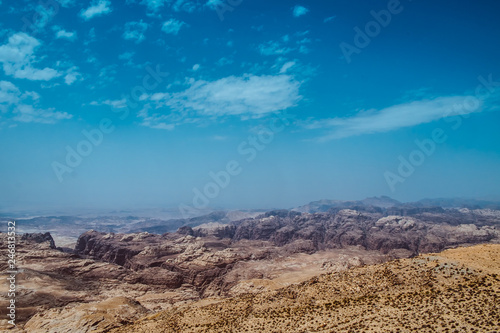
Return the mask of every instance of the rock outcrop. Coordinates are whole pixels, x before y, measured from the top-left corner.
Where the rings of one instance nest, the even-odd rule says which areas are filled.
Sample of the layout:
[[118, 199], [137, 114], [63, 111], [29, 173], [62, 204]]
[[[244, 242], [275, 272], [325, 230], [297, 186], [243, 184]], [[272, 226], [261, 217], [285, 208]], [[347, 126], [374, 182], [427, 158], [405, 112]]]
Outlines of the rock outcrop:
[[[452, 225], [447, 223], [434, 223], [407, 216], [383, 216], [379, 213], [362, 213], [348, 208], [334, 213], [318, 213], [312, 214], [281, 210], [269, 212], [253, 219], [245, 219], [229, 225], [209, 224], [206, 229], [202, 227], [191, 228], [187, 226], [183, 227], [176, 233], [168, 233], [161, 235], [145, 233], [119, 234], [90, 231], [80, 235], [74, 254], [119, 265], [134, 272], [125, 279], [131, 283], [140, 283], [175, 288], [185, 285], [193, 286], [202, 296], [222, 295], [234, 286], [237, 280], [226, 278], [238, 263], [246, 261], [269, 260], [298, 253], [310, 254], [321, 251], [359, 247], [368, 251], [376, 251], [390, 258], [400, 258], [414, 256], [420, 253], [435, 252], [454, 246], [500, 241], [496, 215], [488, 213], [488, 224], [479, 227], [473, 224]], [[353, 264], [334, 263], [333, 266], [346, 269]]]
[[378, 265], [360, 267], [341, 272], [333, 272], [314, 277], [302, 283], [273, 291], [242, 295], [212, 304], [197, 303], [168, 310], [125, 326], [113, 329], [112, 333], [188, 332], [383, 332], [496, 332], [500, 330], [498, 298], [500, 291], [500, 244], [451, 249], [437, 254], [423, 255], [410, 259], [397, 260]]
[[[463, 244], [474, 244], [492, 241], [499, 241], [499, 234], [500, 219], [496, 214], [480, 212], [482, 220], [480, 227], [473, 224], [450, 224], [442, 221], [436, 222], [431, 218], [446, 220], [446, 216], [456, 219], [455, 212], [413, 217], [402, 215], [383, 216], [376, 213], [363, 213], [353, 210], [345, 209], [335, 213], [296, 214], [290, 215], [269, 215], [259, 218], [240, 221], [234, 228], [233, 241], [238, 241], [244, 239], [269, 241], [278, 246], [284, 246], [296, 240], [306, 240], [312, 243], [315, 250], [360, 245], [369, 250], [378, 250], [388, 254], [391, 250], [404, 249], [409, 251], [414, 255], [424, 252], [438, 252], [448, 247]], [[463, 217], [466, 222], [471, 220], [471, 215], [468, 211]]]
[[[20, 267], [18, 277], [22, 287], [18, 292], [18, 321], [21, 325], [30, 319], [29, 329], [34, 332], [49, 328], [62, 333], [70, 326], [72, 315], [81, 322], [82, 332], [94, 327], [105, 330], [127, 323], [124, 317], [136, 318], [147, 312], [168, 309], [182, 302], [192, 302], [201, 298], [213, 297], [217, 298], [277, 289], [301, 282], [322, 272], [341, 272], [351, 268], [383, 262], [395, 258], [405, 258], [428, 252], [437, 252], [447, 248], [480, 243], [500, 243], [499, 230], [500, 212], [491, 209], [427, 210], [408, 215], [387, 215], [387, 208], [373, 211], [346, 209], [314, 214], [282, 210], [268, 212], [254, 218], [247, 218], [227, 224], [211, 222], [192, 227], [183, 225], [176, 233], [152, 234], [147, 232], [131, 233], [108, 233], [91, 230], [80, 235], [72, 254], [60, 250], [49, 233], [17, 235], [16, 256]], [[6, 250], [6, 234], [0, 233], [0, 250]], [[5, 300], [0, 299], [0, 315], [5, 314]], [[60, 318], [50, 325], [48, 319], [59, 314]], [[3, 272], [8, 268], [5, 260], [0, 266]], [[105, 302], [114, 297], [123, 297], [110, 303]], [[102, 314], [109, 306], [110, 316]]]

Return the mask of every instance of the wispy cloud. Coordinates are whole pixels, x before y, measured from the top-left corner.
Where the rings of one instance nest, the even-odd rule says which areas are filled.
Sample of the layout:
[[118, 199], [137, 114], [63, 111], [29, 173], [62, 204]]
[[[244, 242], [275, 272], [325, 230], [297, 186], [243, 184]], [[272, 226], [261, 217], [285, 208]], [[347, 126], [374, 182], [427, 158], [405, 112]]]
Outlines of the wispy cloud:
[[[157, 11], [165, 5], [168, 1], [166, 0], [141, 0], [140, 3], [147, 6], [148, 10], [155, 12]], [[133, 2], [135, 1], [130, 1]]]
[[281, 74], [286, 73], [289, 69], [295, 65], [295, 62], [294, 61], [291, 61], [284, 63], [280, 70], [280, 72]]
[[336, 17], [335, 15], [333, 16], [331, 16], [324, 19], [323, 22], [326, 23], [332, 21], [334, 21]]
[[258, 48], [259, 52], [263, 55], [281, 55], [286, 54], [292, 51], [292, 49], [287, 47], [276, 41], [270, 41], [259, 45]]
[[162, 31], [168, 34], [172, 34], [177, 35], [182, 27], [186, 25], [187, 24], [183, 22], [175, 19], [168, 19], [170, 20], [164, 22], [162, 26]]
[[67, 85], [70, 85], [74, 83], [74, 82], [82, 79], [82, 75], [78, 72], [78, 68], [75, 66], [71, 67], [73, 68], [68, 69], [65, 76], [64, 75], [64, 80]]
[[54, 108], [44, 109], [35, 108], [31, 105], [22, 104], [22, 105], [17, 106], [16, 112], [15, 110], [16, 115], [13, 119], [20, 122], [29, 123], [33, 122], [35, 123], [50, 124], [54, 124], [61, 120], [71, 119], [73, 116], [65, 112], [54, 111], [56, 110]]
[[33, 68], [34, 58], [34, 51], [41, 44], [38, 40], [24, 33], [17, 33], [9, 37], [7, 44], [1, 45], [0, 48], [0, 63], [2, 63], [5, 74], [18, 78], [32, 80], [38, 80], [47, 81], [62, 75], [61, 73], [54, 69], [46, 67], [42, 69]]
[[[168, 7], [177, 12], [184, 11], [190, 13], [204, 6], [200, 2], [196, 1], [188, 0], [143, 0], [139, 3], [147, 6], [148, 10], [152, 13], [157, 13], [160, 9], [164, 7]], [[131, 3], [135, 1], [130, 0]]]
[[58, 39], [66, 39], [70, 41], [75, 41], [77, 37], [77, 36], [76, 32], [72, 31], [74, 32], [67, 31], [63, 29], [58, 26], [53, 26], [52, 28], [55, 33], [55, 38]]
[[137, 43], [138, 43], [142, 42], [145, 38], [145, 33], [149, 26], [150, 25], [146, 23], [142, 20], [138, 22], [127, 22], [125, 25], [124, 32], [122, 35], [123, 38], [127, 40], [133, 40]]
[[80, 12], [80, 18], [81, 16], [86, 21], [91, 19], [94, 17], [104, 15], [110, 13], [111, 13], [112, 10], [110, 6], [111, 2], [107, 0], [93, 0], [90, 7], [86, 9], [82, 9]]
[[36, 13], [37, 14], [33, 16], [33, 24], [36, 29], [35, 32], [38, 32], [47, 26], [47, 25], [52, 19], [55, 15], [56, 14], [56, 10], [51, 6], [45, 6], [41, 4], [43, 3], [39, 3], [36, 7], [35, 9]]
[[97, 101], [93, 101], [90, 103], [89, 104], [93, 106], [107, 105], [115, 109], [119, 109], [126, 108], [127, 106], [127, 102], [125, 98], [121, 98], [123, 99], [115, 100], [111, 100]]
[[230, 58], [225, 57], [221, 57], [215, 64], [218, 66], [222, 66], [229, 65], [235, 62], [234, 61], [234, 60]]
[[291, 76], [287, 75], [263, 76], [245, 75], [241, 77], [230, 76], [214, 81], [197, 80], [192, 82], [189, 88], [183, 91], [175, 93], [156, 93], [144, 99], [155, 107], [148, 106], [141, 112], [140, 117], [144, 120], [143, 125], [153, 127], [163, 124], [164, 128], [171, 129], [177, 123], [192, 122], [201, 117], [215, 118], [225, 116], [238, 116], [242, 119], [257, 118], [264, 116], [270, 113], [286, 109], [295, 106], [301, 98], [299, 94], [300, 83]]
[[46, 109], [38, 108], [37, 106], [40, 96], [35, 92], [23, 92], [16, 86], [12, 83], [7, 81], [0, 81], [0, 114], [7, 115], [14, 121], [27, 123], [31, 122], [49, 124], [53, 124], [60, 120], [71, 119], [73, 116], [65, 112], [56, 111], [52, 108]]
[[128, 60], [132, 59], [135, 54], [135, 52], [125, 52], [121, 54], [117, 57], [121, 60]]
[[174, 11], [178, 12], [183, 11], [191, 13], [201, 6], [197, 2], [190, 0], [175, 0], [177, 1], [173, 1], [172, 7]]
[[57, 0], [62, 6], [66, 8], [71, 7], [75, 5], [75, 0]]
[[214, 10], [219, 6], [223, 5], [224, 4], [223, 0], [208, 0], [205, 5], [211, 9], [215, 9]]
[[372, 109], [360, 112], [355, 116], [344, 118], [336, 118], [310, 122], [304, 126], [310, 129], [328, 129], [330, 133], [320, 138], [320, 141], [324, 141], [360, 135], [393, 131], [401, 128], [410, 127], [438, 120], [447, 117], [482, 111], [483, 102], [477, 98], [472, 96], [452, 96], [408, 102], [379, 110]]
[[302, 6], [298, 5], [297, 5], [293, 7], [293, 16], [295, 17], [299, 17], [308, 13], [309, 11], [310, 10]]

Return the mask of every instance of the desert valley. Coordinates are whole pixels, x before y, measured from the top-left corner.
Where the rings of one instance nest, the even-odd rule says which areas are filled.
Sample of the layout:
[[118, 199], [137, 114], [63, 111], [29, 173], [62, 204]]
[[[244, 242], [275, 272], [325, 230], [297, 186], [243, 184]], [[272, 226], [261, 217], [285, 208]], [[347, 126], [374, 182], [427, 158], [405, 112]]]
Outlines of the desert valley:
[[[388, 332], [436, 331], [451, 332], [493, 332], [499, 329], [500, 249], [500, 212], [494, 203], [474, 203], [466, 207], [440, 207], [437, 202], [400, 203], [385, 196], [357, 201], [319, 201], [289, 210], [277, 210], [261, 213], [245, 212], [251, 216], [232, 220], [231, 216], [244, 217], [244, 212], [215, 212], [204, 216], [149, 225], [142, 231], [124, 233], [93, 230], [82, 233], [71, 247], [59, 247], [50, 233], [26, 233], [18, 235], [17, 254], [18, 266], [17, 327], [11, 331], [30, 332], [270, 332], [359, 331]], [[6, 309], [7, 300], [1, 302], [2, 326], [7, 330]], [[2, 233], [2, 249], [6, 249], [6, 234]], [[109, 228], [108, 219], [103, 219], [103, 229]], [[8, 285], [3, 283], [1, 292], [6, 294]], [[9, 268], [2, 262], [2, 272]], [[175, 227], [176, 231], [162, 232]]]

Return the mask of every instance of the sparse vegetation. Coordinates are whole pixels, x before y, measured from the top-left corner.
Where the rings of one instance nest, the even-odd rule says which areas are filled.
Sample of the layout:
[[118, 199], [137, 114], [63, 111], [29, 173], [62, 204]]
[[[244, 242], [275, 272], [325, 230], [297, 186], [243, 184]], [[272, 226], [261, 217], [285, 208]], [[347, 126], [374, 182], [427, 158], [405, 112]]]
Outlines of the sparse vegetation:
[[500, 285], [496, 271], [500, 268], [500, 245], [483, 245], [474, 247], [449, 250], [439, 255], [423, 255], [412, 259], [398, 260], [379, 265], [356, 268], [345, 272], [325, 274], [305, 282], [272, 292], [245, 295], [202, 307], [192, 305], [176, 308], [112, 331], [117, 332], [296, 332], [449, 332], [494, 332], [500, 330], [500, 314], [499, 299]]

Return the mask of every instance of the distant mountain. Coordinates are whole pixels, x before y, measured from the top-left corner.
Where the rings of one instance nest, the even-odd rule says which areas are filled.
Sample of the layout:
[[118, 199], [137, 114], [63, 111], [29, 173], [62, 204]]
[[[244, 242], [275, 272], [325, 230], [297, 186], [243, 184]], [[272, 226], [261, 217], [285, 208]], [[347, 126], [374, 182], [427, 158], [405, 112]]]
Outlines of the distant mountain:
[[379, 197], [370, 197], [365, 199], [361, 201], [364, 205], [377, 207], [386, 208], [398, 206], [402, 203], [398, 201], [387, 196], [381, 196]]
[[459, 198], [439, 198], [431, 199], [427, 198], [414, 202], [409, 202], [403, 203], [391, 198], [387, 196], [382, 196], [378, 197], [371, 197], [361, 200], [353, 200], [349, 201], [337, 200], [325, 200], [313, 201], [308, 204], [291, 209], [300, 212], [315, 213], [343, 209], [353, 209], [362, 211], [380, 211], [391, 212], [396, 215], [407, 215], [398, 212], [408, 211], [413, 214], [419, 211], [431, 211], [433, 212], [451, 208], [484, 209], [489, 209], [500, 210], [500, 202], [473, 199]]
[[333, 209], [363, 208], [372, 207], [386, 208], [393, 207], [401, 205], [401, 202], [398, 201], [386, 196], [382, 196], [378, 197], [372, 197], [361, 200], [352, 201], [332, 200], [324, 200], [314, 201], [302, 206], [297, 207], [293, 209], [294, 211], [312, 213], [327, 212]]
[[[160, 234], [168, 232], [174, 232], [182, 227], [195, 228], [202, 225], [204, 229], [220, 225], [228, 225], [232, 222], [253, 218], [270, 216], [293, 217], [293, 213], [329, 213], [334, 214], [344, 209], [350, 209], [369, 214], [379, 214], [383, 216], [395, 215], [402, 216], [414, 216], [427, 221], [426, 214], [442, 222], [440, 218], [446, 219], [451, 224], [461, 223], [463, 216], [457, 209], [467, 209], [471, 210], [484, 209], [500, 210], [500, 202], [472, 199], [450, 198], [425, 199], [414, 202], [403, 203], [386, 196], [364, 198], [363, 200], [320, 200], [288, 210], [221, 210], [206, 213], [202, 215], [188, 218], [160, 218], [135, 215], [113, 215], [84, 216], [56, 215], [29, 217], [16, 219], [22, 227], [22, 233], [51, 232], [52, 236], [66, 238], [57, 240], [66, 244], [75, 242], [79, 235], [91, 229], [103, 232], [123, 233], [146, 232]], [[482, 218], [477, 220], [467, 223], [480, 223]]]
[[426, 198], [413, 203], [413, 205], [418, 206], [422, 206], [426, 207], [433, 206], [438, 206], [444, 208], [457, 208], [480, 209], [491, 209], [500, 210], [500, 202], [473, 199], [457, 198], [442, 198], [430, 199]]
[[161, 234], [168, 232], [173, 232], [182, 227], [194, 227], [206, 224], [211, 224], [215, 223], [220, 224], [226, 224], [238, 220], [255, 217], [262, 213], [261, 211], [216, 211], [205, 215], [182, 219], [171, 219], [157, 224], [144, 227], [145, 226], [138, 226], [129, 232], [144, 232], [144, 231], [152, 233]]

